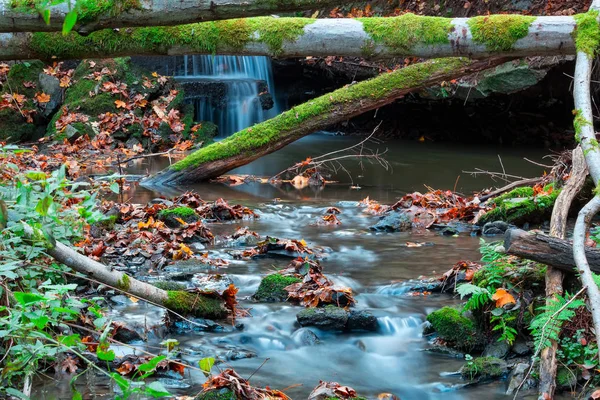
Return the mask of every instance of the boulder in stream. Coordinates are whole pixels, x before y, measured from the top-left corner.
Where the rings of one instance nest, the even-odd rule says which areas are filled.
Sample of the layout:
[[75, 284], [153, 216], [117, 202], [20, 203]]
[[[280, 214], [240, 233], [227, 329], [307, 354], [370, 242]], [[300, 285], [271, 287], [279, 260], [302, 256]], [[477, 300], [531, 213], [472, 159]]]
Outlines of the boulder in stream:
[[221, 389], [214, 389], [202, 392], [195, 397], [194, 400], [237, 400], [237, 397], [233, 391], [227, 388], [223, 388]]
[[306, 308], [297, 314], [297, 321], [302, 327], [311, 326], [324, 330], [337, 331], [376, 331], [378, 327], [377, 320], [370, 312], [364, 310], [356, 311], [348, 311], [342, 308], [331, 305], [324, 306], [326, 307]]
[[402, 211], [392, 211], [385, 215], [374, 225], [368, 228], [373, 231], [396, 232], [410, 231], [412, 228], [412, 220], [408, 214]]
[[508, 374], [508, 364], [503, 360], [493, 357], [479, 357], [469, 361], [467, 361], [460, 370], [461, 375], [464, 379], [472, 381], [483, 381], [498, 378], [502, 378]]
[[430, 322], [433, 328], [437, 333], [440, 338], [449, 343], [458, 349], [468, 351], [481, 346], [482, 340], [473, 320], [461, 314], [460, 310], [450, 307], [445, 307], [433, 312], [427, 316], [427, 321]]
[[196, 222], [201, 219], [198, 214], [192, 208], [185, 206], [181, 206], [173, 208], [161, 210], [158, 214], [158, 219], [164, 222], [168, 227], [173, 228], [177, 228], [183, 225], [181, 221], [185, 223], [192, 223]]
[[289, 295], [287, 291], [284, 288], [290, 285], [301, 282], [301, 279], [293, 276], [286, 276], [278, 273], [274, 273], [266, 276], [262, 279], [257, 291], [253, 296], [253, 299], [260, 302], [282, 302], [286, 301]]

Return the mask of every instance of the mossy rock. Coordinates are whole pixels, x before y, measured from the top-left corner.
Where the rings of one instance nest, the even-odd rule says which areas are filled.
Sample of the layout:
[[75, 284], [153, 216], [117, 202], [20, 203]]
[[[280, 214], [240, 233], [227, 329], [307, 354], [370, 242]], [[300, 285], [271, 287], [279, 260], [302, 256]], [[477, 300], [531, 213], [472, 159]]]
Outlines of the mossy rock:
[[158, 219], [164, 222], [168, 226], [172, 228], [176, 228], [182, 226], [181, 220], [186, 223], [192, 223], [196, 222], [200, 220], [200, 218], [196, 212], [192, 208], [185, 206], [177, 207], [174, 208], [161, 210], [158, 214]]
[[462, 315], [460, 311], [454, 308], [448, 307], [444, 307], [427, 315], [427, 321], [431, 323], [433, 329], [437, 332], [439, 337], [459, 349], [468, 351], [481, 346], [482, 341], [480, 337], [479, 333], [473, 320]]
[[525, 223], [540, 223], [550, 218], [553, 207], [560, 190], [552, 190], [551, 185], [547, 185], [544, 189], [545, 192], [551, 190], [549, 194], [534, 196], [534, 190], [530, 187], [517, 188], [510, 192], [500, 196], [492, 201], [495, 207], [483, 215], [477, 223], [481, 226], [488, 222], [501, 221], [517, 225], [522, 225]]
[[460, 371], [463, 379], [470, 380], [487, 380], [501, 378], [506, 376], [508, 372], [508, 367], [506, 362], [501, 359], [493, 357], [478, 357], [464, 364]]
[[237, 400], [235, 393], [231, 390], [227, 388], [216, 390], [211, 390], [201, 393], [196, 396], [194, 400]]
[[556, 383], [559, 388], [566, 390], [570, 390], [576, 387], [578, 381], [578, 377], [576, 372], [574, 372], [569, 369], [565, 367], [561, 367], [557, 369], [556, 378]]
[[39, 75], [43, 70], [45, 66], [43, 62], [37, 60], [18, 63], [12, 65], [7, 76], [7, 80], [4, 85], [5, 91], [11, 91], [14, 93], [24, 94], [28, 98], [32, 98], [39, 89], [37, 86], [33, 88], [27, 88], [23, 86], [23, 82], [32, 82], [38, 84]]
[[284, 302], [288, 297], [288, 292], [284, 290], [284, 288], [295, 283], [301, 282], [301, 279], [294, 277], [281, 275], [281, 274], [276, 273], [274, 274], [268, 275], [262, 279], [257, 291], [253, 296], [254, 299], [261, 302]]
[[0, 141], [16, 142], [35, 139], [44, 135], [40, 135], [40, 129], [43, 133], [43, 128], [41, 128], [32, 123], [28, 123], [17, 111], [9, 109], [0, 110]]

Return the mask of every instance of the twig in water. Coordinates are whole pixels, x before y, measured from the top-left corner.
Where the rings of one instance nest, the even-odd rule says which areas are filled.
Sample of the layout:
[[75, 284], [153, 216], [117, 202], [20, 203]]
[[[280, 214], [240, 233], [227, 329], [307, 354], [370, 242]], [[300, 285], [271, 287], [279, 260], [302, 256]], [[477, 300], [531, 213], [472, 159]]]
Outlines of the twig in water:
[[247, 379], [248, 382], [256, 372], [257, 373], [265, 364], [267, 362], [271, 359], [270, 358], [266, 358], [261, 364]]

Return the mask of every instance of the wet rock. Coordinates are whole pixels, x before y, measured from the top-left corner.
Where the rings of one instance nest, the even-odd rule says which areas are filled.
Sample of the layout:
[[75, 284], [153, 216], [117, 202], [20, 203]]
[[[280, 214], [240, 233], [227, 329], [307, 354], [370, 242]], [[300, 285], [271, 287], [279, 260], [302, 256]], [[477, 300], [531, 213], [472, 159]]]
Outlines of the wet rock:
[[60, 80], [54, 76], [48, 75], [44, 73], [40, 73], [38, 79], [40, 90], [43, 93], [50, 95], [50, 102], [45, 103], [45, 107], [41, 113], [43, 117], [48, 118], [57, 111], [61, 104], [63, 100], [63, 90], [60, 86]]
[[467, 362], [463, 365], [460, 371], [462, 378], [468, 380], [476, 380], [483, 381], [503, 377], [508, 374], [508, 366], [506, 362], [500, 359], [492, 357], [479, 357]]
[[228, 360], [232, 361], [257, 357], [257, 354], [251, 351], [245, 350], [235, 349], [233, 349], [228, 351], [225, 355], [225, 359]]
[[[530, 367], [529, 363], [518, 363], [513, 369], [509, 377], [509, 384], [506, 393], [508, 395], [513, 395], [514, 393], [521, 384], [527, 373]], [[522, 386], [520, 390], [526, 390], [531, 388], [536, 385], [536, 381], [532, 378], [528, 378]]]
[[375, 331], [378, 329], [378, 325], [377, 318], [367, 311], [361, 311], [350, 311], [347, 324], [346, 329], [352, 331]]
[[482, 229], [482, 234], [487, 236], [496, 235], [503, 235], [509, 227], [509, 226], [510, 225], [503, 221], [496, 221], [492, 222], [489, 222], [484, 225]]
[[426, 352], [446, 355], [451, 357], [460, 359], [464, 359], [465, 353], [462, 352], [444, 345], [436, 341], [434, 341], [429, 348], [423, 350]]
[[227, 275], [217, 274], [196, 274], [192, 279], [192, 284], [197, 288], [204, 292], [215, 292], [221, 294], [226, 290], [233, 284], [233, 280]]
[[297, 314], [297, 320], [300, 325], [304, 327], [307, 326], [313, 326], [323, 330], [334, 330], [341, 331], [345, 330], [348, 319], [348, 312], [342, 308], [337, 307], [330, 305], [322, 308], [306, 308]]
[[300, 328], [292, 334], [292, 339], [297, 345], [302, 346], [312, 346], [316, 345], [320, 343], [320, 341], [316, 334], [307, 328]]
[[183, 333], [191, 331], [219, 332], [224, 331], [224, 327], [217, 323], [213, 321], [208, 319], [198, 318], [187, 318], [193, 322], [185, 320], [179, 320], [175, 321], [172, 325], [172, 330], [178, 333]]
[[188, 245], [188, 247], [195, 253], [203, 253], [206, 248], [202, 243], [198, 242], [194, 242]]
[[369, 312], [364, 310], [358, 311], [348, 311], [342, 308], [330, 304], [325, 307], [313, 308], [306, 308], [297, 315], [297, 321], [302, 326], [313, 326], [323, 330], [348, 331], [376, 331], [378, 327], [377, 319]]
[[131, 137], [126, 141], [125, 145], [128, 149], [132, 149], [137, 146], [141, 146], [141, 142], [137, 139], [133, 137]]
[[440, 234], [444, 236], [452, 236], [457, 235], [459, 234], [459, 230], [454, 227], [450, 226], [447, 226], [440, 230]]
[[[114, 324], [114, 331], [113, 338], [118, 341], [127, 344], [135, 342], [142, 342], [144, 341], [143, 337], [139, 334], [137, 330], [132, 329], [124, 325], [124, 323]], [[142, 331], [141, 326], [139, 331]]]
[[83, 136], [83, 132], [82, 132], [74, 126], [70, 124], [65, 127], [64, 133], [66, 137], [69, 141], [70, 143], [74, 143], [79, 137]]
[[283, 302], [287, 300], [288, 296], [288, 292], [284, 288], [290, 285], [301, 282], [301, 279], [295, 277], [282, 275], [278, 273], [268, 275], [262, 279], [256, 293], [253, 295], [253, 299], [260, 302]]
[[162, 204], [166, 206], [167, 207], [171, 207], [175, 204], [171, 201], [166, 199], [159, 198], [155, 198], [150, 201], [149, 204]]
[[531, 348], [526, 341], [525, 341], [521, 339], [517, 339], [513, 345], [511, 349], [512, 352], [518, 355], [522, 356], [527, 355], [531, 352]]
[[370, 230], [374, 231], [397, 232], [410, 231], [412, 228], [412, 221], [410, 217], [404, 212], [400, 211], [393, 211], [388, 214], [383, 216], [377, 223], [369, 228]]
[[510, 350], [510, 345], [504, 340], [500, 341], [494, 340], [486, 346], [483, 353], [483, 357], [491, 357], [503, 359], [507, 356]]
[[180, 380], [169, 378], [161, 378], [157, 379], [162, 383], [165, 388], [170, 389], [188, 389], [192, 386]]

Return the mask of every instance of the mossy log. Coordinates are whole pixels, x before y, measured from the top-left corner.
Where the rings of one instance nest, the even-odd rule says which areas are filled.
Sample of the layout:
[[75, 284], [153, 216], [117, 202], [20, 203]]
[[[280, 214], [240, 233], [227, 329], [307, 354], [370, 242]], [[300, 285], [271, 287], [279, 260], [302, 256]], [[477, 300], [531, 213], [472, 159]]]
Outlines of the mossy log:
[[[573, 245], [571, 241], [550, 236], [535, 232], [528, 232], [518, 229], [508, 229], [505, 235], [504, 246], [508, 254], [514, 255], [548, 265], [566, 272], [572, 273], [576, 273], [574, 257], [573, 256]], [[592, 271], [596, 273], [600, 273], [600, 248], [585, 247], [585, 252]]]
[[168, 291], [138, 280], [120, 271], [112, 270], [104, 265], [81, 254], [60, 242], [56, 242], [45, 250], [47, 254], [70, 268], [106, 285], [113, 287], [140, 298], [164, 307], [179, 314], [211, 319], [221, 319], [227, 317], [227, 311], [222, 300], [211, 296], [176, 290]]
[[[387, 58], [411, 56], [427, 58], [466, 56], [473, 58], [496, 56], [523, 57], [521, 56], [575, 54], [576, 18], [570, 16], [548, 17], [535, 17], [516, 15], [498, 15], [468, 18], [453, 18], [430, 17], [407, 14], [397, 17], [375, 17], [355, 19], [326, 19], [261, 17], [205, 22], [185, 25], [101, 30], [84, 35], [74, 32], [68, 34], [40, 32], [28, 33], [6, 33], [0, 37], [0, 60], [29, 59], [70, 59], [115, 57], [129, 55], [233, 54], [244, 55], [261, 55], [285, 57], [322, 56], [354, 56], [368, 58]], [[138, 23], [147, 25], [150, 21], [141, 17]]]
[[223, 0], [80, 0], [72, 0], [49, 7], [50, 15], [50, 23], [46, 24], [36, 8], [45, 1], [41, 0], [5, 0], [0, 3], [0, 32], [49, 32], [62, 30], [63, 23], [69, 10], [75, 10], [78, 16], [77, 23], [74, 29], [79, 32], [86, 33], [102, 29], [111, 28], [178, 25], [199, 22], [270, 15], [285, 12], [313, 10], [337, 4], [335, 0], [243, 0], [239, 1]]
[[471, 61], [459, 58], [436, 59], [417, 64], [358, 83], [349, 85], [295, 107], [271, 119], [240, 131], [226, 139], [196, 151], [184, 159], [142, 182], [144, 186], [170, 185], [185, 182], [197, 182], [211, 179], [277, 150], [307, 135], [333, 124], [385, 105], [409, 93], [435, 84], [441, 81], [450, 80], [474, 72], [494, 67], [506, 60], [496, 58], [484, 61]]

